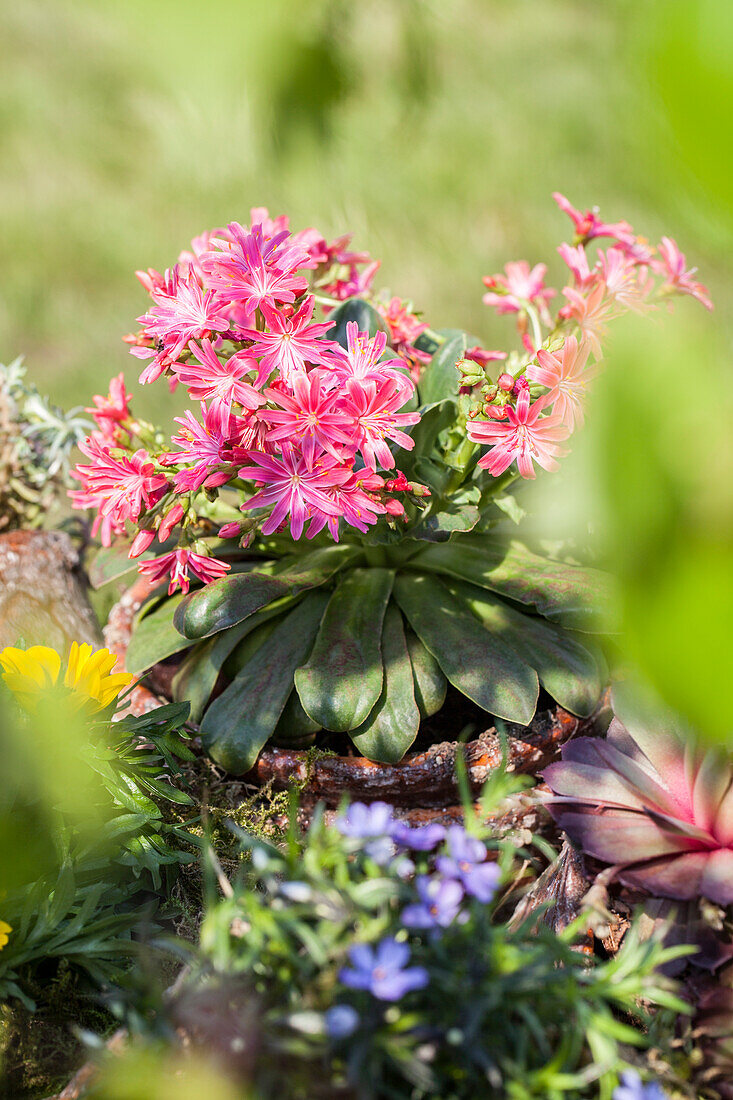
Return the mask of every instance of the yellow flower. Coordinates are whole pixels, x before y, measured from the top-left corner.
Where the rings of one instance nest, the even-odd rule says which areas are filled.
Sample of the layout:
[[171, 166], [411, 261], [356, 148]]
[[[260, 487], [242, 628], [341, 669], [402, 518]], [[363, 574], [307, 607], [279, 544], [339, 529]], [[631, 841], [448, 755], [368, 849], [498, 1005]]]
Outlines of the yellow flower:
[[7, 945], [9, 939], [9, 935], [13, 930], [9, 924], [1, 920], [0, 921], [0, 951]]
[[40, 699], [54, 691], [61, 692], [66, 703], [75, 711], [83, 710], [90, 714], [103, 710], [112, 703], [133, 678], [130, 674], [112, 672], [118, 657], [104, 648], [94, 652], [91, 645], [73, 642], [63, 672], [61, 657], [55, 650], [45, 646], [33, 646], [26, 650], [8, 646], [0, 652], [0, 665], [3, 669], [2, 678], [25, 710], [34, 711]]

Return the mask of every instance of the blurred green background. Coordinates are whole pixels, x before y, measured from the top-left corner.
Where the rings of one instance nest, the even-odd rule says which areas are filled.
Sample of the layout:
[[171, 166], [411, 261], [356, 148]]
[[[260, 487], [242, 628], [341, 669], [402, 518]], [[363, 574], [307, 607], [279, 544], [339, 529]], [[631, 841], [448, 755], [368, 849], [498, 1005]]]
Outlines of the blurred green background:
[[[722, 687], [730, 676], [731, 567], [730, 360], [733, 220], [730, 198], [733, 17], [732, 0], [368, 0], [209, 0], [205, 5], [185, 0], [25, 0], [0, 7], [0, 360], [24, 353], [33, 379], [61, 403], [85, 403], [122, 369], [133, 384], [139, 367], [121, 342], [147, 304], [133, 269], [168, 266], [195, 233], [235, 218], [246, 222], [252, 204], [289, 214], [294, 228], [316, 225], [327, 236], [352, 231], [357, 245], [384, 261], [376, 283], [412, 300], [434, 327], [455, 326], [474, 332], [490, 347], [512, 344], [512, 325], [483, 308], [481, 277], [517, 258], [551, 261], [550, 284], [563, 278], [555, 247], [571, 230], [549, 195], [557, 188], [582, 208], [597, 203], [610, 221], [626, 217], [646, 237], [675, 236], [717, 303], [712, 318], [691, 300], [612, 337], [599, 411], [560, 477], [543, 481], [542, 520], [557, 537], [593, 523], [608, 564], [622, 577], [629, 648], [666, 695], [705, 728], [717, 730]], [[165, 385], [136, 393], [136, 410], [169, 423], [172, 412]]]
[[[700, 5], [693, 0], [606, 0], [373, 0], [361, 5], [348, 0], [125, 0], [26, 0], [0, 7], [0, 359], [23, 353], [36, 380], [61, 402], [84, 402], [122, 368], [134, 382], [137, 368], [120, 339], [147, 305], [133, 269], [168, 266], [195, 233], [233, 219], [246, 221], [252, 204], [289, 214], [293, 227], [318, 226], [326, 235], [354, 231], [356, 243], [384, 261], [376, 283], [412, 299], [434, 325], [471, 328], [491, 345], [511, 340], [510, 323], [493, 317], [481, 302], [481, 278], [513, 258], [550, 259], [561, 278], [554, 246], [569, 235], [569, 223], [549, 197], [561, 189], [580, 207], [598, 203], [611, 220], [625, 217], [650, 239], [669, 231], [700, 267], [718, 306], [730, 299], [732, 272], [726, 268], [730, 238], [690, 157], [683, 157], [664, 103], [680, 84], [689, 102], [690, 82], [665, 35], [674, 12], [707, 12], [712, 46], [720, 47], [716, 8], [725, 17], [728, 0]], [[165, 413], [165, 386], [141, 392], [138, 410]], [[717, 132], [715, 162], [726, 133]]]

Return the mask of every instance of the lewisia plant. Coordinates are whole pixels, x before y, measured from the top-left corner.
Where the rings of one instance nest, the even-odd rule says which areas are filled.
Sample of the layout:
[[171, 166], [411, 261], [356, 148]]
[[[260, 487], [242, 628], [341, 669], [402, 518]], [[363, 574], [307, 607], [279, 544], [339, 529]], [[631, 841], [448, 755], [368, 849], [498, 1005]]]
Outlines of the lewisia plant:
[[321, 730], [348, 733], [359, 751], [377, 761], [398, 761], [415, 739], [421, 718], [441, 710], [448, 683], [490, 715], [527, 725], [535, 712], [540, 685], [564, 707], [580, 716], [592, 712], [602, 687], [602, 662], [591, 636], [603, 629], [606, 580], [599, 571], [542, 557], [515, 537], [517, 484], [542, 470], [555, 471], [568, 439], [583, 422], [584, 401], [610, 320], [627, 310], [648, 311], [673, 295], [686, 294], [711, 304], [672, 240], [653, 250], [623, 222], [609, 224], [555, 196], [573, 222], [574, 238], [559, 248], [568, 281], [560, 293], [545, 285], [546, 265], [518, 262], [486, 280], [485, 304], [516, 321], [518, 344], [512, 352], [489, 350], [461, 330], [432, 331], [406, 300], [375, 296], [370, 288], [379, 264], [351, 247], [347, 236], [328, 244], [315, 229], [290, 234], [287, 219], [253, 209], [248, 227], [235, 222], [195, 239], [170, 270], [137, 272], [152, 301], [126, 342], [143, 365], [140, 382], [183, 386], [193, 402], [170, 437], [134, 417], [122, 375], [90, 410], [98, 427], [85, 442], [73, 504], [95, 512], [94, 528], [105, 548], [95, 570], [100, 581], [135, 565], [162, 591], [144, 606], [127, 657], [133, 673], [185, 650], [173, 691], [190, 702], [213, 758], [235, 773], [246, 772], [265, 743], [311, 744]]

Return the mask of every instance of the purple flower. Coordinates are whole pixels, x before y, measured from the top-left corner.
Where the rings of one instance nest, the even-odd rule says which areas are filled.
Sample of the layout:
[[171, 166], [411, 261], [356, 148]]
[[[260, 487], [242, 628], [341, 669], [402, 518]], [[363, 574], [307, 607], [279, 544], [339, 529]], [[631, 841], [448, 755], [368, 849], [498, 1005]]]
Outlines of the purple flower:
[[667, 1095], [657, 1082], [643, 1083], [637, 1071], [629, 1070], [621, 1074], [621, 1084], [614, 1090], [612, 1100], [667, 1100]]
[[327, 1035], [332, 1039], [337, 1040], [348, 1038], [357, 1029], [359, 1022], [359, 1016], [357, 1012], [352, 1006], [344, 1004], [336, 1004], [327, 1010], [324, 1017]]
[[391, 837], [394, 822], [392, 806], [384, 802], [377, 801], [370, 804], [356, 802], [351, 804], [344, 815], [337, 818], [335, 824], [337, 828], [344, 836], [369, 841], [364, 847], [365, 852], [380, 865], [388, 862], [394, 854], [394, 846]]
[[433, 849], [444, 839], [446, 834], [445, 829], [442, 825], [434, 824], [418, 827], [412, 827], [403, 821], [395, 821], [392, 828], [391, 834], [396, 843], [402, 847], [418, 851], [429, 851]]
[[338, 976], [342, 983], [352, 988], [367, 990], [377, 999], [385, 1001], [397, 1001], [410, 991], [423, 988], [428, 984], [428, 973], [423, 967], [407, 967], [410, 957], [409, 945], [388, 937], [377, 945], [376, 950], [365, 944], [355, 945], [349, 950], [350, 968], [343, 968]]
[[405, 908], [402, 915], [402, 922], [406, 928], [425, 929], [447, 928], [458, 917], [464, 894], [463, 886], [454, 879], [442, 879], [436, 876], [421, 875], [416, 879], [416, 886], [420, 901]]
[[496, 891], [500, 877], [500, 870], [495, 863], [486, 862], [487, 850], [482, 842], [466, 833], [462, 826], [451, 826], [448, 830], [448, 843], [449, 855], [438, 856], [436, 860], [436, 868], [445, 878], [457, 880], [462, 885], [465, 892], [486, 904], [491, 901]]

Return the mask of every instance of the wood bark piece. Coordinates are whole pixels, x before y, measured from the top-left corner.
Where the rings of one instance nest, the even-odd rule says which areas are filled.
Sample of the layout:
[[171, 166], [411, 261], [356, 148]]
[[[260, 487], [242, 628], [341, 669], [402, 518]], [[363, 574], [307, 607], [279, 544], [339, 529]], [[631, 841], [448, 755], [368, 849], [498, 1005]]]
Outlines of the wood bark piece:
[[73, 641], [86, 642], [98, 647], [101, 643], [101, 632], [87, 597], [87, 585], [78, 555], [69, 536], [62, 531], [13, 531], [0, 535], [0, 647], [16, 644], [22, 638], [28, 645], [43, 644], [65, 653]]

